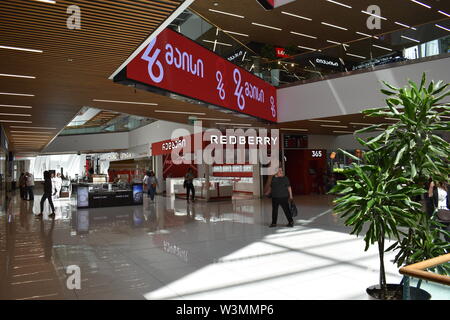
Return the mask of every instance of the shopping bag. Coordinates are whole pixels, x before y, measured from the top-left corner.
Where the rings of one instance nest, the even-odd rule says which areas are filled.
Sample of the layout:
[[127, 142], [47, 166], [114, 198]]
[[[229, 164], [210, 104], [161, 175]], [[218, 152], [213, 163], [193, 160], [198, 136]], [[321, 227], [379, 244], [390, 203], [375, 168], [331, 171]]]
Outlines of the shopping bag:
[[294, 202], [295, 201], [291, 201], [290, 204], [290, 209], [291, 215], [292, 217], [296, 217], [298, 214], [298, 210]]

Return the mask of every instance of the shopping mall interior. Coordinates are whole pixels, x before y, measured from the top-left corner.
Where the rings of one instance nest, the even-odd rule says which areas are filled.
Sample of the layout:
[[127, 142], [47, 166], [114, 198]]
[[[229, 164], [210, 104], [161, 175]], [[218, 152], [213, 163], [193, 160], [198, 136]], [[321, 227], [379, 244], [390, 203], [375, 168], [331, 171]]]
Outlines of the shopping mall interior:
[[[445, 87], [450, 81], [450, 0], [115, 0], [1, 0], [0, 9], [0, 300], [356, 300], [389, 299], [382, 285], [395, 284], [395, 299], [450, 300], [449, 208], [444, 203], [449, 175], [450, 99]], [[393, 183], [404, 193], [390, 200], [388, 187]], [[426, 233], [428, 250], [411, 244]], [[352, 187], [352, 174], [363, 177]], [[371, 182], [383, 186], [367, 192]], [[438, 202], [428, 214], [435, 192]], [[273, 218], [274, 205], [279, 215]]]

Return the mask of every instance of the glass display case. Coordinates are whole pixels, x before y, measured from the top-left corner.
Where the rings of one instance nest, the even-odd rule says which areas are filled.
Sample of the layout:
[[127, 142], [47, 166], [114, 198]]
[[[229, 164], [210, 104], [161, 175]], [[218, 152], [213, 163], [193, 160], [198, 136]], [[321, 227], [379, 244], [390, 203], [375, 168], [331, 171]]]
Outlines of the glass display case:
[[[210, 177], [209, 186], [209, 194], [211, 200], [222, 199], [231, 199], [233, 191], [233, 180], [231, 179], [215, 177]], [[186, 196], [186, 190], [183, 185], [184, 181], [184, 178], [172, 178], [167, 180], [168, 185], [168, 189], [173, 194], [178, 197], [182, 197], [182, 198]], [[193, 181], [195, 192], [195, 197], [201, 199], [206, 199], [206, 178], [195, 178]]]
[[143, 204], [143, 185], [139, 183], [130, 184], [123, 182], [117, 183], [93, 183], [79, 184], [77, 190], [77, 208], [84, 208], [107, 207], [114, 206], [137, 205]]

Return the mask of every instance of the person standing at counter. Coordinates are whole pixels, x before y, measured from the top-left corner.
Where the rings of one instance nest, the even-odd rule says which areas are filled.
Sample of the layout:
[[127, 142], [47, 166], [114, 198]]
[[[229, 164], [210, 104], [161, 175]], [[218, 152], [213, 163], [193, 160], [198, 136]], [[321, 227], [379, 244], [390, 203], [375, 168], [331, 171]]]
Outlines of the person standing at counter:
[[288, 221], [288, 227], [293, 227], [294, 223], [290, 209], [289, 204], [289, 200], [293, 201], [292, 191], [288, 177], [285, 176], [282, 168], [279, 168], [276, 174], [272, 178], [270, 185], [270, 190], [265, 194], [272, 197], [272, 222], [270, 227], [274, 227], [277, 225], [278, 211], [278, 207], [281, 205]]
[[195, 189], [193, 184], [194, 174], [192, 168], [189, 168], [186, 174], [185, 173], [184, 187], [186, 188], [187, 196], [187, 202], [189, 202], [189, 196], [192, 191], [192, 200], [194, 203], [195, 199]]
[[48, 199], [52, 212], [49, 216], [49, 217], [54, 218], [55, 216], [55, 210], [52, 199], [52, 195], [53, 191], [52, 184], [51, 176], [49, 171], [44, 171], [44, 193], [41, 199], [40, 206], [40, 214], [37, 215], [39, 218], [43, 216], [44, 203], [46, 199]]
[[61, 174], [59, 173], [57, 173], [55, 178], [54, 176], [53, 179], [52, 179], [54, 195], [56, 199], [59, 199], [60, 195], [60, 193], [62, 186], [62, 181]]
[[19, 182], [20, 196], [22, 200], [26, 200], [27, 196], [26, 191], [26, 181], [27, 179], [24, 173], [22, 171], [20, 178], [19, 177]]

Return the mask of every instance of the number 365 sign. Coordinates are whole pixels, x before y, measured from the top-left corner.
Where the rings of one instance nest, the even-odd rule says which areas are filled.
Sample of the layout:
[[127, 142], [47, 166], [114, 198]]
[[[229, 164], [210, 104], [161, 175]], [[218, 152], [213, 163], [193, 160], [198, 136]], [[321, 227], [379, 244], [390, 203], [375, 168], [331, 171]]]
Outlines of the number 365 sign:
[[212, 104], [220, 106], [263, 119], [276, 122], [277, 118], [276, 89], [268, 83], [185, 37], [170, 29], [165, 29], [140, 53], [127, 65], [126, 74], [128, 79], [149, 85]]

